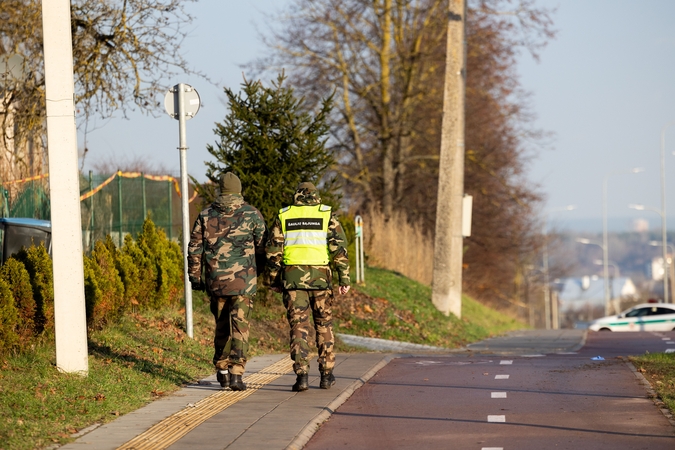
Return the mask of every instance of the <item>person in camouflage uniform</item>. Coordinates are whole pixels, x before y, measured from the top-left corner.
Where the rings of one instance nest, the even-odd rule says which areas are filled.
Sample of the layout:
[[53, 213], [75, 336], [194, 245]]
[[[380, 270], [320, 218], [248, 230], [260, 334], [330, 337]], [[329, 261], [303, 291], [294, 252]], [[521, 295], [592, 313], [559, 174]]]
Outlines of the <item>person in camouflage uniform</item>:
[[334, 298], [332, 286], [333, 273], [330, 266], [334, 268], [338, 279], [340, 295], [346, 294], [350, 288], [349, 265], [345, 233], [335, 214], [326, 205], [322, 205], [316, 188], [312, 183], [306, 182], [299, 185], [294, 195], [294, 205], [281, 209], [270, 231], [266, 247], [271, 288], [277, 292], [283, 292], [283, 300], [290, 328], [290, 354], [297, 378], [292, 390], [303, 391], [308, 389], [309, 354], [310, 350], [307, 340], [310, 328], [309, 315], [311, 309], [315, 330], [319, 370], [321, 374], [320, 388], [327, 389], [336, 383], [333, 371], [335, 361], [332, 322], [332, 303]]
[[[200, 213], [194, 224], [188, 249], [188, 274], [193, 290], [206, 290], [210, 296], [210, 307], [215, 319], [214, 355], [213, 362], [217, 371], [217, 378], [222, 387], [229, 386], [233, 390], [246, 390], [242, 379], [247, 359], [249, 328], [249, 319], [257, 286], [257, 276], [256, 253], [262, 256], [266, 228], [262, 215], [256, 208], [245, 202], [241, 194], [241, 182], [237, 176], [229, 172], [222, 175], [219, 180], [220, 194], [211, 205]], [[207, 282], [202, 283], [202, 271]]]

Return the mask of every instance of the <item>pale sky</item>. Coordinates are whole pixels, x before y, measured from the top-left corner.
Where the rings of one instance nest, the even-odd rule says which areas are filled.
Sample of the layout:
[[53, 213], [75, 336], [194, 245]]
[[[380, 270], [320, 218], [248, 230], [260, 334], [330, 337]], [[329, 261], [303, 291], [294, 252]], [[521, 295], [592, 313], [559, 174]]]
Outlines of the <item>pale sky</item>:
[[[638, 167], [646, 168], [644, 173], [610, 175], [608, 179], [608, 214], [611, 230], [628, 231], [630, 219], [640, 217], [648, 220], [652, 230], [661, 228], [658, 213], [633, 211], [626, 207], [630, 202], [660, 208], [660, 136], [662, 127], [675, 119], [675, 0], [536, 0], [539, 5], [559, 6], [554, 18], [558, 36], [542, 53], [538, 63], [523, 54], [519, 67], [523, 87], [532, 93], [533, 111], [538, 115], [536, 126], [555, 136], [531, 164], [528, 178], [540, 186], [547, 199], [546, 205], [551, 223], [561, 227], [601, 229], [602, 184], [605, 175]], [[257, 27], [264, 32], [266, 24], [263, 12], [273, 12], [286, 4], [286, 0], [202, 1], [187, 7], [196, 18], [184, 47], [188, 61], [220, 84], [236, 88], [242, 81], [241, 65], [264, 53], [265, 48], [258, 38]], [[179, 172], [178, 123], [162, 112], [157, 118], [134, 115], [130, 121], [115, 117], [88, 135], [87, 145], [90, 150], [85, 169], [97, 160], [128, 159], [141, 155], [175, 174]], [[213, 86], [198, 78], [185, 76], [168, 83], [184, 82], [197, 88], [202, 100], [202, 108], [195, 118], [187, 122], [188, 172], [204, 180], [204, 161], [210, 158], [205, 145], [215, 143], [214, 127], [226, 116], [222, 88]], [[675, 124], [666, 133], [666, 164], [668, 228], [675, 229]], [[576, 210], [562, 213], [551, 211], [570, 204], [578, 205]], [[79, 145], [84, 146], [80, 132]]]
[[[533, 94], [534, 110], [539, 117], [537, 124], [540, 128], [556, 133], [551, 149], [543, 149], [531, 168], [530, 179], [539, 183], [548, 197], [547, 208], [552, 209], [571, 204], [579, 206], [575, 211], [550, 214], [561, 223], [572, 225], [575, 220], [594, 218], [589, 224], [601, 229], [603, 180], [608, 173], [627, 171], [635, 167], [646, 168], [644, 173], [610, 175], [607, 179], [607, 206], [610, 229], [628, 231], [629, 217], [649, 219], [650, 229], [660, 229], [660, 216], [654, 212], [640, 212], [628, 209], [627, 204], [642, 204], [661, 209], [660, 166], [660, 138], [662, 127], [675, 119], [675, 2], [667, 0], [537, 0], [540, 5], [559, 6], [554, 21], [560, 34], [543, 52], [539, 63], [523, 57], [520, 67], [523, 86]], [[675, 227], [675, 131], [675, 125], [666, 131], [666, 208], [669, 218], [669, 230]]]

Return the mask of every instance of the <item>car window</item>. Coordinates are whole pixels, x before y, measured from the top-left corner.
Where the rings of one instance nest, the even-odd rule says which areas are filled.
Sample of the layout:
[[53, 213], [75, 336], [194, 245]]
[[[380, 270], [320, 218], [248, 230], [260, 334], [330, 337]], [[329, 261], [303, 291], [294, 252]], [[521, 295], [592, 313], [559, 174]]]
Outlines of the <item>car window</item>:
[[647, 307], [643, 308], [640, 308], [629, 311], [625, 316], [628, 317], [641, 317], [646, 316], [652, 314], [652, 309], [656, 310], [656, 308], [654, 307]]
[[671, 308], [658, 307], [656, 313], [655, 313], [656, 315], [671, 314], [675, 314], [675, 310], [669, 309]]

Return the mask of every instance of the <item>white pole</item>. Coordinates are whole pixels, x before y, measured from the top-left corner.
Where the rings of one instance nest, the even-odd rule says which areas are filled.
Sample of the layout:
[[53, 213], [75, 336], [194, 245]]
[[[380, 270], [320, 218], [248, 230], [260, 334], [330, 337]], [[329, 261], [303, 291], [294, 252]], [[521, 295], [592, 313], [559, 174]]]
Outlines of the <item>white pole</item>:
[[185, 106], [184, 98], [185, 85], [179, 82], [178, 89], [179, 127], [180, 176], [181, 174], [181, 194], [182, 216], [182, 222], [184, 275], [185, 310], [186, 320], [186, 332], [189, 338], [193, 338], [192, 291], [188, 276], [187, 254], [190, 235], [189, 224], [189, 205], [188, 190], [187, 167], [186, 119]]
[[365, 285], [365, 276], [364, 263], [365, 259], [364, 240], [364, 236], [363, 221], [361, 221], [360, 245], [360, 258], [359, 256], [360, 263], [361, 283]]
[[664, 302], [669, 303], [672, 299], [669, 300], [668, 279], [669, 275], [667, 253], [667, 235], [666, 212], [666, 187], [665, 164], [665, 133], [668, 127], [675, 124], [675, 122], [670, 122], [663, 127], [661, 133], [660, 171], [661, 191], [662, 235], [663, 250], [664, 272], [663, 284], [664, 288]]
[[79, 180], [76, 130], [74, 108], [74, 88], [70, 4], [69, 0], [43, 0], [42, 5], [45, 73], [47, 127], [51, 209], [55, 332], [57, 369], [63, 372], [88, 374], [88, 359], [84, 286], [81, 217], [79, 194]]
[[606, 174], [603, 180], [603, 193], [602, 202], [603, 224], [603, 242], [602, 246], [603, 254], [603, 269], [604, 291], [605, 312], [605, 316], [610, 315], [610, 300], [611, 302], [610, 294], [610, 290], [608, 274], [608, 237], [607, 214], [607, 185], [610, 174]]
[[364, 283], [364, 264], [363, 233], [363, 221], [361, 216], [357, 215], [355, 218], [355, 232], [356, 236], [355, 243], [356, 256], [355, 254], [356, 262], [356, 281], [358, 285]]

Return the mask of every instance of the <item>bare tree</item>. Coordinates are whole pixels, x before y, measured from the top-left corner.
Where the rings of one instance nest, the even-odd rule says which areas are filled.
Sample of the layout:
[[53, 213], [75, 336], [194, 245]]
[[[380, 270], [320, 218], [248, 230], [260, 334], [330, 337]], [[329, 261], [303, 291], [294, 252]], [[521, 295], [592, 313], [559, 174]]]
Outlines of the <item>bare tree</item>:
[[[387, 218], [396, 209], [404, 210], [410, 220], [421, 223], [431, 232], [435, 219], [447, 23], [445, 0], [295, 0], [286, 15], [274, 20], [280, 24], [268, 42], [272, 55], [255, 63], [259, 69], [284, 67], [288, 72], [291, 80], [310, 101], [335, 90], [336, 107], [331, 130], [348, 198], [356, 204], [373, 203], [379, 205]], [[467, 55], [465, 191], [474, 196], [474, 229], [465, 253], [465, 284], [472, 293], [509, 303], [518, 295], [513, 282], [524, 264], [528, 264], [541, 242], [536, 222], [536, 207], [541, 198], [537, 188], [526, 181], [525, 173], [531, 153], [531, 144], [542, 136], [532, 129], [526, 94], [520, 86], [516, 70], [516, 58], [520, 51], [529, 51], [535, 56], [553, 35], [550, 10], [535, 7], [534, 0], [475, 0], [470, 2], [467, 18]]]
[[[178, 72], [190, 72], [187, 62], [181, 55], [180, 46], [186, 35], [185, 27], [193, 19], [184, 11], [184, 4], [191, 0], [72, 0], [71, 15], [77, 115], [80, 121], [96, 116], [106, 118], [119, 111], [124, 117], [132, 109], [152, 114], [159, 106], [155, 96], [165, 89], [161, 81]], [[41, 0], [3, 0], [0, 4], [0, 58], [16, 54], [23, 56], [23, 76], [18, 80], [8, 80], [3, 86], [0, 109], [1, 148], [4, 170], [0, 175], [4, 178], [16, 178], [41, 171], [45, 160], [45, 101], [41, 6]]]

